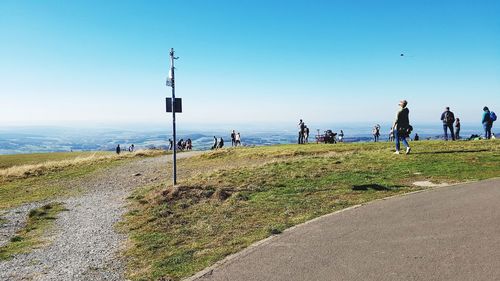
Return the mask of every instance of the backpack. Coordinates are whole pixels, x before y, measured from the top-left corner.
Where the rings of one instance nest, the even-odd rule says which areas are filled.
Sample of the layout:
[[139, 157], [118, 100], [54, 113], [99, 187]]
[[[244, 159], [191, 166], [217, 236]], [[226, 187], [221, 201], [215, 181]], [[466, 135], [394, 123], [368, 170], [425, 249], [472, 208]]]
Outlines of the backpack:
[[454, 121], [453, 115], [450, 111], [446, 111], [444, 115], [444, 119], [443, 121], [448, 124], [453, 123]]
[[497, 115], [493, 112], [491, 110], [490, 114], [490, 118], [492, 122], [496, 121], [497, 119]]
[[[406, 128], [399, 128], [398, 133], [399, 136], [405, 137], [409, 137], [412, 131], [413, 131], [413, 127], [410, 125]], [[392, 131], [391, 132], [392, 134]]]

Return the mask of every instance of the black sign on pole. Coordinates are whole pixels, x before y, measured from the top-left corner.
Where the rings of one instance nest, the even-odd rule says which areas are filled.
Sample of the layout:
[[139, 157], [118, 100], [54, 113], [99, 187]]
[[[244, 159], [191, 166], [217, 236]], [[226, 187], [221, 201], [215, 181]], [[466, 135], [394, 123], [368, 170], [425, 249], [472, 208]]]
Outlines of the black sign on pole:
[[[177, 113], [182, 113], [182, 99], [180, 98], [175, 98], [174, 106], [176, 114]], [[166, 101], [166, 112], [172, 112], [172, 98], [168, 98], [167, 96]]]

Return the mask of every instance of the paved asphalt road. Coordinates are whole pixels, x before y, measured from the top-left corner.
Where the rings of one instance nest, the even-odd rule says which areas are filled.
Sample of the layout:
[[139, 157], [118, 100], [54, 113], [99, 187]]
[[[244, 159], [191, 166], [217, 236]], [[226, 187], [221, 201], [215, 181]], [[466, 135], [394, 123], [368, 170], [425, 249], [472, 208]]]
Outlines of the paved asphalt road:
[[281, 280], [285, 281], [304, 280], [445, 280], [461, 281], [500, 280], [500, 178], [476, 183], [456, 185], [375, 202], [361, 207], [330, 215], [288, 231], [257, 246], [247, 250], [197, 280], [203, 281], [214, 280]]

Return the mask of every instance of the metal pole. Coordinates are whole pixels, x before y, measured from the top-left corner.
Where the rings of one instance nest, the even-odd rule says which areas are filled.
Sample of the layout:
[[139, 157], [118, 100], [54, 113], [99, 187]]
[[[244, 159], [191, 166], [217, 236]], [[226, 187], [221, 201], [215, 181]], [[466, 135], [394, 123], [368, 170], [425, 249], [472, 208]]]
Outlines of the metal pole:
[[171, 76], [172, 98], [172, 106], [173, 128], [173, 183], [174, 187], [177, 184], [176, 161], [177, 144], [176, 139], [176, 126], [175, 105], [175, 89], [174, 58], [175, 60], [174, 54], [174, 50], [175, 49], [171, 48], [170, 53], [171, 67], [170, 72], [171, 70]]

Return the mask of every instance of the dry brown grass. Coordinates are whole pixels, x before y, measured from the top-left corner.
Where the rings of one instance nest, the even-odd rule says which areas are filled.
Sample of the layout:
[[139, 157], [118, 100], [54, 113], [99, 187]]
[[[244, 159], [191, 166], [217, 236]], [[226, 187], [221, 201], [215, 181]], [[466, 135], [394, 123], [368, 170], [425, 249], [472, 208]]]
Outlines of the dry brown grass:
[[163, 155], [166, 152], [159, 150], [139, 150], [131, 153], [115, 154], [101, 154], [95, 153], [88, 156], [85, 156], [68, 159], [51, 161], [46, 161], [41, 163], [20, 165], [9, 167], [4, 169], [0, 169], [0, 180], [7, 181], [20, 178], [24, 178], [43, 175], [50, 172], [59, 171], [66, 168], [103, 162], [104, 161], [110, 161], [138, 157]]

